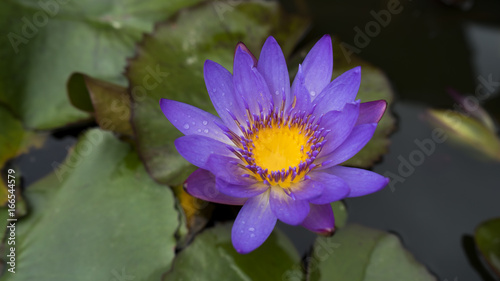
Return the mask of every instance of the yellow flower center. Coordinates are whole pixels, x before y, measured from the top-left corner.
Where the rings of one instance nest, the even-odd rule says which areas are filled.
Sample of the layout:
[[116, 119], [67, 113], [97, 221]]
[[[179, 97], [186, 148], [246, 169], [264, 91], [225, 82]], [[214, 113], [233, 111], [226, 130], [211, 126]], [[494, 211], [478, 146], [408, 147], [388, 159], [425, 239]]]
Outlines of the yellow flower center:
[[[253, 115], [247, 112], [246, 128], [233, 116], [236, 123], [242, 130], [243, 135], [237, 135], [230, 131], [226, 134], [238, 148], [231, 151], [244, 163], [239, 165], [249, 173], [243, 175], [273, 186], [278, 186], [287, 189], [293, 184], [307, 177], [307, 173], [318, 165], [313, 163], [321, 150], [326, 134], [330, 132], [318, 127], [319, 121], [313, 116], [299, 111], [289, 114], [285, 114], [284, 103], [279, 110], [272, 109], [267, 114]], [[292, 105], [292, 110], [295, 105], [295, 99]]]
[[287, 170], [291, 167], [295, 167], [299, 165], [301, 161], [305, 161], [308, 157], [307, 152], [309, 152], [311, 145], [307, 143], [308, 138], [301, 132], [299, 128], [294, 127], [290, 128], [286, 127], [282, 128], [266, 128], [258, 132], [252, 139], [254, 147], [253, 152], [255, 163], [263, 169], [267, 169], [270, 171], [280, 171], [284, 169]]

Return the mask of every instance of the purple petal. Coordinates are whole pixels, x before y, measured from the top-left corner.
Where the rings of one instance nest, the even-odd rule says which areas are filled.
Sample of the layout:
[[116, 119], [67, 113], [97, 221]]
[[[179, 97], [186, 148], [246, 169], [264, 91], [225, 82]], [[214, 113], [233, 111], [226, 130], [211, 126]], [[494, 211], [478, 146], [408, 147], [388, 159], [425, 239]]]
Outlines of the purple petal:
[[231, 236], [232, 240], [233, 246], [238, 253], [243, 254], [249, 253], [257, 248], [268, 238], [275, 226], [277, 219], [270, 207], [269, 200], [269, 191], [268, 191], [255, 197], [248, 199], [240, 211], [233, 225]]
[[325, 113], [332, 110], [341, 110], [345, 104], [354, 101], [360, 86], [361, 78], [361, 69], [359, 66], [344, 73], [327, 85], [314, 101], [316, 105], [315, 112], [318, 115]]
[[247, 198], [239, 198], [228, 196], [222, 193], [216, 189], [215, 180], [215, 176], [207, 170], [198, 169], [189, 176], [185, 182], [184, 187], [186, 191], [191, 195], [200, 199], [211, 202], [229, 205], [243, 205]]
[[329, 161], [329, 163], [318, 168], [323, 169], [331, 167], [342, 163], [346, 161], [352, 157], [357, 153], [369, 142], [373, 135], [376, 129], [377, 123], [371, 123], [369, 124], [364, 124], [355, 126], [348, 138], [336, 149], [331, 153], [317, 160], [318, 163]]
[[326, 204], [320, 205], [310, 204], [310, 211], [308, 215], [301, 225], [306, 228], [314, 232], [321, 234], [331, 234], [334, 230], [334, 224], [335, 224], [333, 211], [330, 204]]
[[250, 173], [250, 172], [240, 166], [242, 162], [238, 159], [221, 155], [212, 154], [207, 161], [206, 165], [207, 167], [206, 169], [213, 173], [217, 179], [223, 180], [225, 182], [237, 185], [241, 185], [246, 186], [254, 184], [256, 180], [250, 177], [245, 177], [242, 175]]
[[324, 186], [323, 184], [313, 181], [307, 180], [303, 180], [303, 181], [296, 183], [291, 186], [291, 190], [293, 194], [296, 198], [301, 200], [305, 200], [317, 197], [323, 192]]
[[377, 101], [373, 101], [362, 103], [361, 103], [360, 107], [360, 111], [358, 119], [356, 125], [371, 123], [378, 123], [382, 117], [385, 111], [387, 106], [387, 102], [384, 100], [375, 100]]
[[279, 45], [271, 35], [267, 39], [262, 48], [258, 62], [257, 69], [263, 76], [268, 86], [270, 93], [273, 97], [274, 105], [277, 106], [281, 104], [284, 95], [286, 100], [288, 100], [290, 95], [290, 79], [284, 55]]
[[[256, 58], [246, 45], [242, 42], [240, 42], [236, 45], [235, 50], [235, 54], [236, 56], [236, 52], [240, 47], [241, 49], [241, 50], [249, 55], [252, 59], [253, 65], [254, 67], [257, 66], [258, 62], [257, 58]], [[235, 60], [235, 58], [232, 59]]]
[[231, 112], [240, 121], [244, 121], [243, 115], [241, 114], [242, 110], [239, 105], [238, 100], [235, 96], [233, 82], [233, 78], [230, 72], [217, 63], [207, 60], [204, 65], [204, 78], [207, 90], [213, 105], [218, 114], [226, 126], [234, 132], [239, 132], [239, 128], [234, 121], [233, 117], [228, 113]]
[[345, 141], [350, 134], [353, 129], [357, 119], [358, 119], [360, 103], [359, 102], [345, 104], [344, 108], [340, 111], [331, 111], [325, 114], [319, 126], [331, 131], [326, 138], [327, 140], [321, 151], [320, 156], [326, 155], [334, 150]]
[[325, 171], [341, 178], [348, 183], [350, 190], [348, 197], [356, 197], [366, 195], [377, 191], [385, 187], [388, 183], [389, 179], [378, 174], [370, 171], [356, 168], [345, 167], [341, 166], [336, 166], [329, 169]]
[[202, 135], [226, 143], [232, 143], [227, 136], [225, 136], [223, 132], [214, 122], [222, 123], [221, 119], [211, 114], [193, 106], [183, 103], [166, 99], [160, 99], [160, 106], [165, 116], [177, 129], [185, 135]]
[[309, 114], [312, 106], [311, 101], [311, 97], [308, 90], [305, 85], [304, 75], [301, 64], [299, 68], [295, 78], [292, 85], [292, 89], [291, 98], [287, 100], [287, 104], [286, 108], [294, 107], [292, 112], [304, 111]]
[[261, 182], [256, 181], [250, 184], [242, 185], [238, 185], [226, 182], [220, 178], [216, 178], [216, 183], [217, 189], [221, 192], [229, 196], [241, 198], [248, 198], [256, 196], [266, 191], [269, 187]]
[[309, 212], [309, 203], [306, 201], [291, 197], [285, 193], [283, 188], [276, 186], [271, 188], [270, 200], [269, 201], [273, 212], [277, 218], [285, 223], [292, 225], [297, 225], [301, 223], [305, 219]]
[[268, 109], [271, 103], [272, 99], [266, 82], [255, 66], [252, 57], [240, 47], [236, 49], [233, 72], [234, 72], [233, 79], [234, 83], [235, 93], [242, 98], [240, 105], [244, 108], [247, 103], [251, 113], [260, 114], [260, 106], [266, 109]]
[[313, 98], [321, 92], [324, 88], [332, 79], [333, 60], [332, 45], [332, 41], [329, 35], [324, 35], [314, 46], [307, 55], [302, 64], [305, 78], [305, 84], [310, 93]]
[[187, 161], [200, 168], [207, 169], [207, 161], [211, 155], [216, 154], [230, 157], [235, 155], [228, 149], [228, 145], [215, 140], [205, 136], [195, 135], [190, 135], [188, 136], [184, 136], [176, 139], [174, 143], [176, 148], [182, 157], [184, 157]]
[[324, 171], [314, 172], [309, 174], [311, 178], [309, 181], [314, 181], [325, 186], [321, 195], [315, 198], [309, 200], [310, 203], [320, 205], [329, 203], [343, 199], [348, 195], [350, 191], [347, 183], [341, 178], [337, 176], [323, 172]]

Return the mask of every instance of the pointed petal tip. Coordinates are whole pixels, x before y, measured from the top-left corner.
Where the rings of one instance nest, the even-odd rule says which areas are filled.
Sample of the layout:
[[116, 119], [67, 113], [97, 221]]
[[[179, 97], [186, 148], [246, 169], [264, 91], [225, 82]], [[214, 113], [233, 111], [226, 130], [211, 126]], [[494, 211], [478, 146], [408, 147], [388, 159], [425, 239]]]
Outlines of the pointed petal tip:
[[267, 38], [265, 42], [265, 44], [269, 43], [278, 44], [277, 40], [272, 36], [271, 36], [267, 37]]
[[235, 53], [234, 55], [235, 57], [238, 52], [243, 52], [249, 54], [253, 61], [254, 67], [258, 65], [257, 64], [258, 60], [257, 59], [249, 49], [242, 41], [238, 42], [235, 49]]
[[317, 43], [322, 42], [328, 43], [329, 42], [331, 46], [332, 43], [332, 39], [330, 34], [324, 34], [317, 42]]

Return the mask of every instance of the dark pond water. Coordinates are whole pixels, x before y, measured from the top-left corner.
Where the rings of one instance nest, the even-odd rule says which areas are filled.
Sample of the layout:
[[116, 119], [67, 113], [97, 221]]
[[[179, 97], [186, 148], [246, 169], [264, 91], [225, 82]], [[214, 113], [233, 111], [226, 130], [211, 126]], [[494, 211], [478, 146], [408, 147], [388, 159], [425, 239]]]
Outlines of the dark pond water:
[[[396, 92], [397, 97], [392, 109], [398, 118], [398, 128], [391, 138], [390, 151], [373, 170], [382, 174], [388, 171], [397, 174], [401, 156], [406, 159], [417, 147], [413, 141], [431, 138], [432, 127], [421, 117], [428, 107], [453, 107], [453, 102], [444, 89], [450, 86], [464, 93], [473, 93], [479, 82], [478, 77], [490, 77], [494, 81], [500, 81], [500, 1], [456, 1], [456, 5], [448, 6], [439, 1], [402, 1], [398, 5], [400, 12], [392, 15], [388, 24], [372, 37], [367, 45], [359, 49], [359, 56], [379, 67], [386, 72]], [[477, 258], [470, 240], [475, 227], [484, 220], [500, 215], [500, 163], [480, 157], [478, 153], [449, 141], [436, 145], [435, 151], [424, 160], [405, 181], [370, 196], [346, 200], [350, 221], [393, 232], [399, 235], [408, 250], [442, 280], [493, 280]], [[355, 46], [356, 25], [362, 29], [370, 22], [374, 20], [372, 11], [378, 13], [387, 8], [387, 1], [322, 1], [316, 0], [301, 4], [284, 3], [290, 9], [300, 8], [302, 12], [307, 9], [314, 23], [309, 37], [315, 38], [325, 33], [338, 35], [346, 44]], [[24, 187], [52, 171], [52, 163], [63, 161], [69, 147], [76, 142], [75, 135], [83, 128], [59, 133], [50, 137], [43, 150], [36, 150], [15, 160], [13, 164], [23, 171]], [[303, 255], [307, 252], [316, 236], [303, 229], [280, 224], [280, 228], [288, 234]], [[494, 116], [500, 116], [499, 88], [491, 92], [491, 98], [482, 105]]]

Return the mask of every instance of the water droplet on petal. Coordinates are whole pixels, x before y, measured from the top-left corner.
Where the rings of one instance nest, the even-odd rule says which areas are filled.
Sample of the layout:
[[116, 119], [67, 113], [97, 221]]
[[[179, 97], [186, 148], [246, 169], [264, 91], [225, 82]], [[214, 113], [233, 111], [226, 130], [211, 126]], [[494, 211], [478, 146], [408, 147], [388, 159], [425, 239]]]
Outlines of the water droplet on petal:
[[209, 131], [210, 130], [206, 129], [205, 128], [204, 133], [208, 133]]
[[277, 89], [275, 92], [275, 95], [280, 95], [279, 91]]
[[255, 231], [255, 228], [251, 227], [247, 230], [249, 230], [251, 232]]
[[215, 93], [217, 91], [216, 87], [215, 89], [214, 87], [212, 91]]
[[184, 124], [183, 128], [187, 130], [188, 129], [190, 128], [189, 124], [185, 123], [187, 124]]
[[204, 123], [202, 124], [206, 126], [208, 123], [209, 122], [205, 120], [201, 123]]
[[201, 133], [201, 129], [196, 130], [200, 133]]
[[310, 94], [310, 95], [314, 97], [316, 94], [316, 92], [315, 91], [311, 91]]
[[255, 236], [254, 232], [253, 234], [252, 232], [250, 235], [251, 238], [254, 238]]

